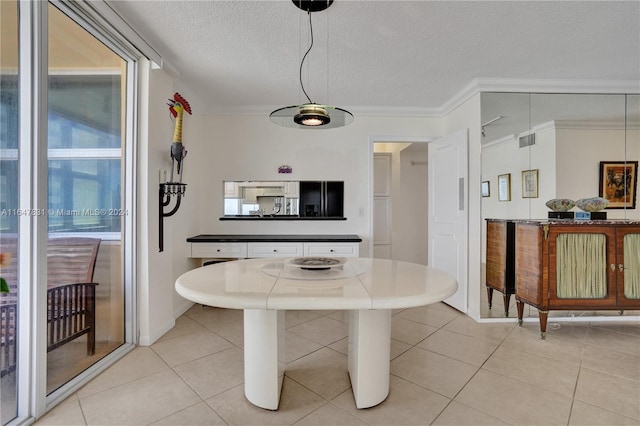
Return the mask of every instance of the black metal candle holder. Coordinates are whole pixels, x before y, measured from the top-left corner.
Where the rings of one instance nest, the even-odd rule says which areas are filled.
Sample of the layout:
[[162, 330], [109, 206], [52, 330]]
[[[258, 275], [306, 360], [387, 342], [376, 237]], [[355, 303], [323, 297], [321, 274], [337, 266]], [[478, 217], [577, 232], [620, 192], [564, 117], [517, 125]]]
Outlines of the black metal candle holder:
[[[164, 217], [168, 217], [174, 215], [178, 210], [180, 206], [181, 200], [185, 193], [187, 184], [174, 182], [159, 183], [159, 252], [163, 252], [163, 221]], [[174, 207], [166, 213], [164, 208], [170, 205], [172, 195], [177, 197]]]

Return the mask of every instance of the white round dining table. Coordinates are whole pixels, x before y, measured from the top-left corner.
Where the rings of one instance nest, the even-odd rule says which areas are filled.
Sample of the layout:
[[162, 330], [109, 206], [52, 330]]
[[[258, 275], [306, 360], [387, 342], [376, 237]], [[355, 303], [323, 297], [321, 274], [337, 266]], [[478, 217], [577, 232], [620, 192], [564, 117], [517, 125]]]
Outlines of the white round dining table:
[[175, 288], [182, 297], [200, 304], [217, 307], [244, 310], [244, 359], [245, 395], [250, 402], [259, 407], [272, 410], [278, 409], [285, 368], [285, 310], [349, 310], [348, 371], [357, 408], [373, 407], [385, 400], [389, 391], [391, 322], [391, 310], [425, 305], [441, 301], [454, 294], [457, 288], [457, 281], [446, 272], [423, 265], [408, 262], [368, 258], [305, 258], [275, 258], [246, 259], [208, 265], [187, 272], [176, 279]]

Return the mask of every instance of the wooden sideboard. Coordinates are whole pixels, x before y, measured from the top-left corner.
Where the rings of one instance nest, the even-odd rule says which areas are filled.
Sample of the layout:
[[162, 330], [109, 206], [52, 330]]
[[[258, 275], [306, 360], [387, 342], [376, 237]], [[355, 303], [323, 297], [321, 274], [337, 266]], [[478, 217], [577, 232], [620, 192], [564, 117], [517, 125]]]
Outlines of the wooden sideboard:
[[515, 294], [515, 222], [511, 220], [487, 219], [486, 248], [486, 286], [488, 299], [489, 309], [492, 309], [493, 291], [495, 290], [500, 291], [503, 295], [504, 310], [505, 312], [504, 316], [508, 318], [508, 313], [511, 295]]
[[525, 302], [539, 310], [541, 338], [545, 338], [548, 312], [552, 310], [620, 310], [640, 308], [640, 221], [582, 221], [570, 220], [546, 221], [515, 221], [515, 266], [516, 284], [515, 293], [518, 311], [518, 319], [521, 324]]

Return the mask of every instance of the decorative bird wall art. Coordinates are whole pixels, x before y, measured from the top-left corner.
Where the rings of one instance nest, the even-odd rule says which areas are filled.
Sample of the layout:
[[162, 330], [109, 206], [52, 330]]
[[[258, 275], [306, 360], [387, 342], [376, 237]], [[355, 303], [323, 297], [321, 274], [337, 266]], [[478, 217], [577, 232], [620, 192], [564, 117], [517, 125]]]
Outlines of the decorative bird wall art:
[[182, 181], [182, 173], [183, 169], [182, 164], [183, 159], [186, 157], [187, 151], [182, 142], [183, 113], [186, 112], [191, 115], [192, 111], [188, 101], [177, 92], [174, 95], [173, 99], [169, 99], [169, 110], [175, 121], [174, 130], [171, 147], [171, 157], [172, 161], [171, 178], [171, 182], [174, 182], [173, 176], [174, 166], [174, 162], [177, 163], [177, 174], [179, 177], [181, 183]]

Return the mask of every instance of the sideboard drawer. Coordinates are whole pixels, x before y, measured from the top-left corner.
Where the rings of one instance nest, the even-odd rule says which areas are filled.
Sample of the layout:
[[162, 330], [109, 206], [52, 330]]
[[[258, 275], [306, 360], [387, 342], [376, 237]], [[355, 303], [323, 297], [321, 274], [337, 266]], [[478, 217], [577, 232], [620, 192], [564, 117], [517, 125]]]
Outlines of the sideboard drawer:
[[191, 257], [196, 258], [247, 258], [247, 243], [191, 243]]
[[304, 256], [329, 256], [352, 257], [359, 257], [359, 243], [304, 243]]
[[274, 257], [290, 257], [303, 256], [303, 243], [291, 243], [293, 242], [279, 243], [272, 242], [266, 243], [260, 243], [250, 242], [248, 245], [248, 252], [247, 257], [251, 258]]

